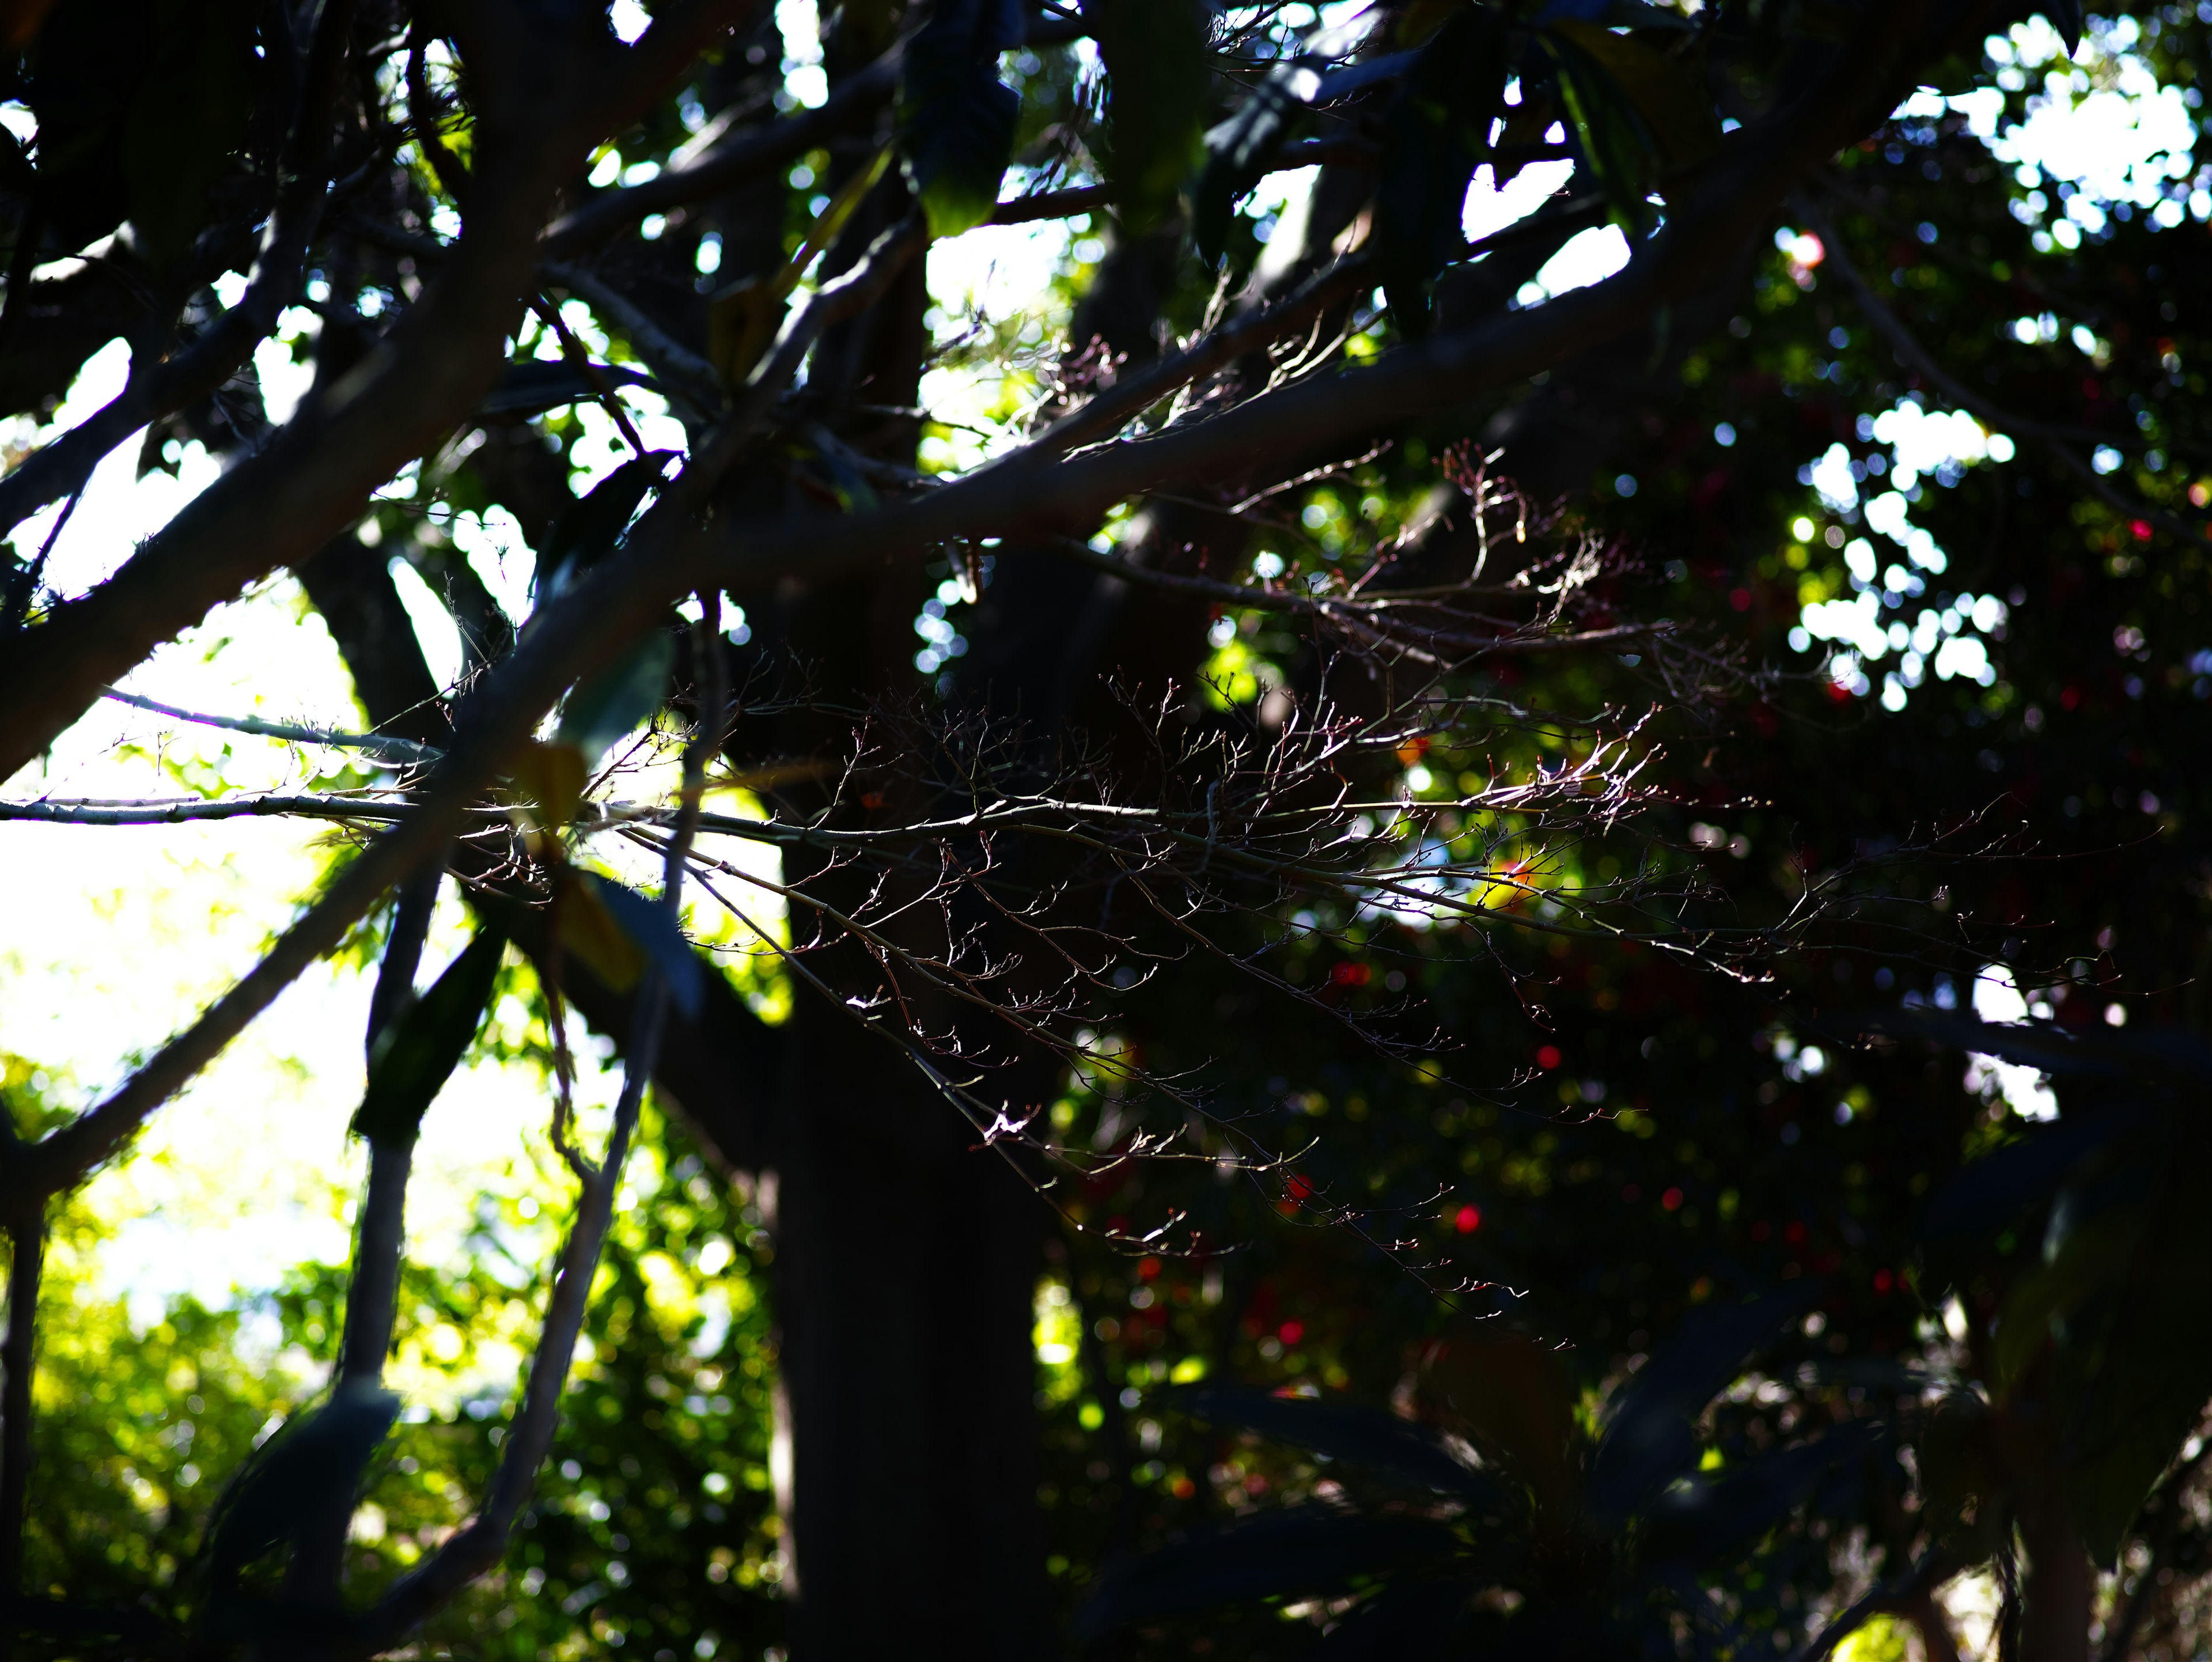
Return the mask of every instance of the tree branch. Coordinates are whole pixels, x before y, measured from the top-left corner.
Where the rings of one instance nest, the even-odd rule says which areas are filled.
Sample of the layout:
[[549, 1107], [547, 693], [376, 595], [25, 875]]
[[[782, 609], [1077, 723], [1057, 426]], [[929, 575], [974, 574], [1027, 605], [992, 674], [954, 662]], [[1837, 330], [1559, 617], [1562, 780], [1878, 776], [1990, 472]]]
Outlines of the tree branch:
[[193, 712], [143, 696], [108, 687], [101, 694], [106, 698], [189, 723], [301, 743], [362, 750], [396, 763], [413, 764], [434, 761], [441, 752], [434, 747], [397, 737], [351, 734], [287, 723], [271, 722], [255, 717], [234, 717]]
[[[373, 1653], [390, 1647], [499, 1561], [548, 1453], [557, 1423], [558, 1409], [646, 1087], [654, 1066], [667, 1008], [666, 983], [658, 965], [648, 967], [640, 981], [631, 1044], [607, 1150], [598, 1169], [583, 1172], [578, 1215], [563, 1251], [539, 1346], [533, 1356], [523, 1397], [504, 1443], [500, 1466], [477, 1516], [367, 1613], [356, 1636], [362, 1652]], [[682, 805], [664, 863], [663, 906], [673, 917], [680, 916], [681, 892], [709, 757], [720, 751], [725, 719], [720, 643], [720, 596], [702, 593], [696, 657], [707, 683], [701, 690], [699, 718], [684, 751]]]
[[1932, 1549], [1895, 1581], [1877, 1585], [1832, 1620], [1815, 1638], [1792, 1655], [1789, 1662], [1824, 1662], [1835, 1647], [1874, 1616], [1901, 1609], [1929, 1592], [1948, 1574], [1947, 1562], [1937, 1549]]
[[[1232, 584], [1144, 567], [1073, 539], [1051, 539], [1047, 545], [1066, 557], [1125, 581], [1236, 606], [1345, 623], [1358, 619], [1371, 630], [1376, 607], [1394, 599], [1389, 590], [1374, 592], [1355, 600]], [[1671, 624], [1663, 621], [1565, 633], [1536, 632], [1500, 633], [1493, 636], [1472, 636], [1456, 630], [1414, 629], [1416, 639], [1480, 655], [1534, 653], [1597, 648], [1613, 649], [1673, 632]], [[1432, 605], [1437, 597], [1431, 591], [1423, 597]]]
[[903, 45], [895, 46], [860, 72], [842, 82], [821, 106], [743, 132], [637, 185], [604, 190], [557, 221], [546, 233], [543, 252], [552, 258], [569, 257], [631, 228], [649, 215], [729, 192], [739, 185], [799, 161], [810, 152], [873, 120], [896, 90], [903, 58]]
[[[1644, 326], [1656, 307], [1711, 279], [1767, 219], [1799, 174], [1893, 107], [1920, 44], [1914, 31], [1884, 15], [1857, 29], [1793, 106], [1729, 137], [1696, 192], [1615, 277], [1480, 328], [1400, 350], [1374, 366], [1285, 387], [1215, 417], [1057, 463], [1029, 449], [988, 466], [953, 485], [873, 514], [726, 528], [696, 527], [716, 484], [749, 442], [811, 342], [831, 320], [870, 302], [923, 240], [917, 216], [885, 232], [860, 265], [815, 294], [792, 319], [732, 411], [633, 531], [627, 546], [538, 615], [512, 658], [471, 701], [466, 727], [433, 774], [423, 803], [352, 862], [257, 968], [100, 1105], [31, 1149], [8, 1175], [8, 1193], [50, 1192], [112, 1154], [404, 872], [457, 831], [481, 793], [572, 679], [610, 661], [684, 592], [803, 572], [817, 581], [957, 537], [1088, 534], [1108, 507], [1176, 478], [1248, 475], [1256, 455], [1288, 472], [1314, 450], [1444, 409]], [[178, 616], [180, 588], [196, 595], [216, 580], [204, 569], [175, 570], [187, 550], [227, 578], [269, 553], [269, 537], [247, 535], [240, 481], [258, 470], [248, 464], [204, 494], [162, 538], [159, 604], [83, 602], [41, 630], [0, 681], [0, 768], [12, 772], [115, 675], [106, 664], [143, 647], [152, 615]], [[328, 490], [335, 458], [290, 458], [264, 491]], [[477, 256], [515, 283], [503, 307], [478, 294], [488, 326], [511, 317], [530, 262]], [[243, 555], [209, 535], [220, 526], [258, 545]], [[149, 557], [143, 551], [102, 594], [117, 591]], [[519, 192], [484, 190], [485, 201], [511, 204]], [[365, 393], [347, 412], [382, 404]], [[481, 368], [465, 384], [481, 396]]]

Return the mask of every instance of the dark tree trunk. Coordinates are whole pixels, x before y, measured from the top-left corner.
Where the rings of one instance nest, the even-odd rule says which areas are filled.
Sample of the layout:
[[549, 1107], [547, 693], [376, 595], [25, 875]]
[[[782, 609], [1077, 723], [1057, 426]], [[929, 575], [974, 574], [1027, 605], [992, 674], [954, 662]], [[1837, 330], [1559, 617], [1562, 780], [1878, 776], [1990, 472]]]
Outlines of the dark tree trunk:
[[1047, 1653], [1043, 1542], [1036, 1500], [1035, 1362], [1029, 1334], [1044, 1214], [1034, 1195], [890, 1047], [861, 1036], [847, 1014], [820, 1000], [802, 1000], [792, 1019], [784, 1081], [777, 1225], [781, 1364], [791, 1406], [798, 1595], [793, 1649], [799, 1659], [1028, 1659]]

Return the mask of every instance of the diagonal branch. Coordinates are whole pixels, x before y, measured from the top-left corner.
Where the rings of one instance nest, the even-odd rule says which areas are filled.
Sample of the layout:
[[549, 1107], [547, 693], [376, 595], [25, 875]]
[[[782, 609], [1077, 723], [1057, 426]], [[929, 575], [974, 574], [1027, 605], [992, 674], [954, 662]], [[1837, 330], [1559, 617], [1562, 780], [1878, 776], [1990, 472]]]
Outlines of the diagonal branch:
[[683, 162], [670, 166], [651, 180], [600, 192], [554, 223], [544, 235], [544, 252], [553, 258], [572, 256], [629, 229], [650, 215], [729, 192], [743, 183], [802, 160], [808, 153], [874, 121], [896, 89], [903, 60], [903, 46], [893, 47], [866, 69], [842, 82], [821, 106], [741, 133]]
[[[638, 65], [665, 63], [675, 52], [627, 59], [611, 93], [595, 54], [578, 52], [568, 34], [529, 26], [505, 40], [509, 64], [486, 82], [496, 92], [502, 79], [529, 89], [491, 102], [513, 113], [479, 124], [472, 213], [434, 284], [362, 363], [309, 404], [261, 452], [217, 479], [88, 596], [61, 604], [0, 663], [0, 778], [33, 758], [146, 653], [273, 568], [301, 563], [357, 515], [373, 490], [468, 417], [501, 373], [501, 342], [512, 331], [532, 281], [547, 208], [572, 176], [575, 160], [639, 94]], [[668, 14], [672, 43], [696, 38], [757, 0], [694, 0]], [[489, 8], [457, 11], [454, 22], [495, 33]], [[657, 22], [640, 44], [660, 37]]]
[[[523, 1399], [503, 1442], [501, 1463], [477, 1515], [365, 1615], [351, 1638], [364, 1654], [389, 1648], [501, 1559], [557, 1429], [559, 1407], [647, 1084], [654, 1067], [667, 1012], [668, 990], [658, 966], [648, 968], [640, 983], [624, 1076], [605, 1154], [597, 1169], [583, 1168], [577, 1217], [563, 1250], [539, 1344], [532, 1360]], [[709, 756], [720, 751], [726, 697], [720, 671], [720, 595], [702, 593], [697, 656], [709, 685], [702, 688], [699, 716], [684, 756], [684, 781], [678, 821], [664, 862], [663, 908], [677, 916]]]

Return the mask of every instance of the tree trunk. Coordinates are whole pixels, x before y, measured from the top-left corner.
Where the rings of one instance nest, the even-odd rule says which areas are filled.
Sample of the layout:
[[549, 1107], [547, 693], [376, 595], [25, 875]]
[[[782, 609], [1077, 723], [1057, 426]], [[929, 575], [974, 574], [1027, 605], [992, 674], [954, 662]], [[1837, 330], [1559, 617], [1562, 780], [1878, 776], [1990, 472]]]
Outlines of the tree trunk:
[[781, 1366], [792, 1412], [796, 1605], [793, 1653], [800, 1662], [860, 1662], [860, 1659], [1029, 1659], [1048, 1653], [1042, 1530], [1036, 1507], [1036, 1366], [1029, 1330], [1045, 1215], [1036, 1198], [902, 1058], [823, 1000], [802, 997], [792, 1019], [782, 1097], [776, 1238]]
[[2053, 1497], [2023, 1513], [2020, 1531], [2028, 1562], [2024, 1580], [2021, 1662], [2087, 1662], [2094, 1580], [2087, 1554], [2063, 1507]]

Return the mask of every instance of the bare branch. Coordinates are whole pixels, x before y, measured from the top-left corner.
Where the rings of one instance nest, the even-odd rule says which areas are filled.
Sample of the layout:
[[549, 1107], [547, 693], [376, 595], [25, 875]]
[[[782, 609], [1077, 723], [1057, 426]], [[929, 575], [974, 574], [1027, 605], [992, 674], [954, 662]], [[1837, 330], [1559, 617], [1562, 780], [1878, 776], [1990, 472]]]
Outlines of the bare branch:
[[434, 747], [400, 738], [371, 734], [356, 734], [294, 724], [267, 721], [257, 717], [226, 716], [191, 711], [143, 696], [110, 688], [102, 692], [105, 698], [190, 723], [301, 743], [362, 750], [400, 764], [434, 761], [441, 752]]

